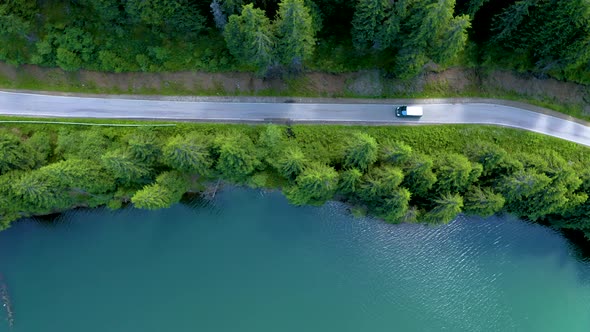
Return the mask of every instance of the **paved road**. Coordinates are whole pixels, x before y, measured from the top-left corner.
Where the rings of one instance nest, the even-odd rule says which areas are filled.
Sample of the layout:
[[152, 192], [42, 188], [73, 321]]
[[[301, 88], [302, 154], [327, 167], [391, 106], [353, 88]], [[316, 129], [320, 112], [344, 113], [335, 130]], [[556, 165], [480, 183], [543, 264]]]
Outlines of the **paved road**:
[[298, 123], [348, 123], [371, 124], [435, 124], [439, 123], [484, 124], [493, 124], [524, 129], [557, 137], [585, 145], [590, 147], [590, 127], [574, 122], [535, 112], [503, 105], [477, 103], [457, 104], [423, 104], [424, 116], [419, 119], [400, 119], [395, 117], [392, 105], [376, 104], [322, 104], [300, 103], [237, 103], [174, 101], [104, 98], [71, 97], [8, 92], [0, 91], [0, 114], [42, 117], [95, 118], [183, 120], [230, 122], [239, 122], [248, 121], [257, 122], [289, 120]]

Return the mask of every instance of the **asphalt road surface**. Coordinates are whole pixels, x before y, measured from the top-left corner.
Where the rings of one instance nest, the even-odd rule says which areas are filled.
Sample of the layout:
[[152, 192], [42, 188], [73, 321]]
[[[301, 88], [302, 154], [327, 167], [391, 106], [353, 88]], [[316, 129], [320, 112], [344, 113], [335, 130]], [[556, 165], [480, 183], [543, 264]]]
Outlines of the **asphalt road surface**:
[[590, 128], [582, 124], [535, 112], [503, 105], [477, 103], [453, 104], [423, 104], [424, 114], [420, 119], [397, 118], [393, 110], [396, 105], [376, 104], [326, 104], [296, 103], [251, 103], [229, 102], [198, 102], [128, 99], [73, 97], [7, 92], [0, 91], [0, 115], [10, 115], [44, 117], [87, 118], [138, 119], [209, 121], [230, 122], [274, 122], [291, 121], [295, 123], [315, 123], [402, 124], [491, 124], [524, 129], [560, 138], [588, 146], [590, 146]]

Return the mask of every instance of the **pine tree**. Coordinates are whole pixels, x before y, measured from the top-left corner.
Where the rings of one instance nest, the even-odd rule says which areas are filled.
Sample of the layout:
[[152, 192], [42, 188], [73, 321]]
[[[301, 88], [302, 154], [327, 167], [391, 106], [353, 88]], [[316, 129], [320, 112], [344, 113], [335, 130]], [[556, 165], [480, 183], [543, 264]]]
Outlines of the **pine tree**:
[[352, 22], [352, 36], [353, 44], [357, 49], [362, 50], [376, 45], [380, 36], [380, 31], [384, 22], [387, 17], [387, 11], [390, 6], [388, 0], [358, 0], [355, 10]]
[[409, 203], [411, 196], [410, 191], [405, 188], [398, 188], [385, 198], [383, 204], [379, 205], [376, 210], [377, 214], [383, 218], [386, 221], [393, 223], [398, 223], [403, 221], [405, 217], [408, 217], [407, 214], [409, 207]]
[[296, 205], [321, 205], [333, 197], [338, 185], [338, 174], [333, 168], [326, 165], [318, 164], [313, 163], [308, 167], [297, 177], [295, 185], [285, 190], [285, 194], [289, 201]]
[[439, 194], [463, 192], [470, 185], [473, 180], [471, 176], [473, 168], [472, 169], [472, 164], [465, 156], [458, 154], [445, 154], [436, 158], [434, 168], [437, 179], [435, 186], [436, 190]]
[[265, 130], [261, 132], [259, 136], [258, 143], [259, 150], [261, 154], [260, 159], [264, 161], [269, 165], [276, 167], [282, 151], [285, 149], [285, 143], [283, 129], [276, 125], [270, 125], [266, 126]]
[[363, 173], [359, 169], [353, 168], [340, 173], [339, 188], [339, 192], [345, 195], [353, 196], [357, 194], [361, 186]]
[[379, 205], [383, 199], [394, 193], [394, 192], [402, 182], [403, 178], [403, 172], [398, 168], [390, 166], [383, 166], [381, 167], [371, 169], [363, 178], [359, 192], [359, 197], [367, 204]]
[[423, 217], [424, 221], [429, 223], [436, 224], [446, 224], [455, 219], [462, 210], [463, 204], [463, 199], [460, 195], [456, 194], [446, 194], [437, 199], [434, 201], [435, 207], [431, 210], [426, 213]]
[[498, 193], [494, 193], [491, 188], [481, 188], [477, 186], [472, 186], [465, 195], [464, 200], [465, 206], [464, 208], [466, 213], [486, 217], [491, 216], [500, 211], [503, 207], [505, 203], [504, 197]]
[[230, 52], [240, 63], [254, 66], [260, 70], [264, 69], [272, 63], [275, 41], [270, 21], [262, 10], [253, 8], [253, 4], [243, 5], [241, 15], [231, 15], [223, 33], [226, 43]]
[[279, 60], [283, 64], [296, 67], [302, 64], [302, 62], [310, 57], [313, 53], [315, 45], [315, 34], [313, 26], [313, 21], [309, 10], [305, 5], [303, 0], [284, 0], [279, 3], [278, 17], [274, 23], [278, 39], [277, 50]]
[[358, 132], [353, 134], [350, 142], [346, 150], [345, 161], [345, 166], [348, 167], [357, 168], [361, 170], [365, 170], [375, 162], [378, 158], [379, 147], [375, 139], [367, 134]]
[[183, 172], [190, 173], [196, 173], [200, 175], [208, 175], [212, 164], [212, 160], [209, 153], [208, 143], [205, 138], [197, 136], [183, 136], [179, 135], [170, 139], [163, 149], [162, 162], [173, 169]]
[[398, 49], [395, 62], [396, 66], [395, 71], [400, 78], [410, 78], [421, 72], [425, 64], [430, 60], [442, 63], [447, 63], [454, 59], [464, 47], [467, 37], [467, 29], [469, 25], [469, 17], [465, 15], [453, 17], [455, 0], [425, 0], [423, 1], [403, 1], [395, 7], [394, 13], [399, 16], [400, 30], [395, 27], [394, 31], [399, 33], [398, 39], [401, 45]]
[[127, 151], [121, 150], [114, 151], [110, 151], [101, 157], [102, 162], [106, 170], [110, 172], [116, 179], [120, 183], [124, 185], [128, 185], [136, 183], [149, 174], [150, 170], [136, 161]]
[[404, 178], [401, 185], [409, 189], [414, 196], [424, 197], [433, 186], [437, 179], [436, 175], [433, 172], [433, 167], [434, 163], [431, 157], [426, 155], [414, 152], [401, 164], [404, 172]]
[[219, 152], [219, 157], [217, 163], [217, 170], [228, 180], [240, 182], [245, 180], [247, 176], [253, 172], [260, 164], [258, 157], [258, 153], [253, 143], [250, 138], [239, 134], [229, 134], [229, 136], [219, 138], [217, 144]]
[[131, 199], [132, 203], [138, 208], [154, 210], [155, 209], [167, 208], [174, 204], [179, 202], [183, 195], [188, 190], [190, 183], [188, 177], [182, 173], [172, 171], [174, 172], [164, 172], [157, 177], [156, 182], [146, 186], [135, 193]]
[[35, 153], [17, 137], [15, 135], [8, 133], [0, 132], [0, 175], [12, 170], [26, 170], [31, 168], [35, 164], [35, 160], [31, 155]]
[[170, 197], [170, 191], [162, 185], [156, 183], [147, 186], [140, 190], [135, 193], [131, 199], [131, 201], [137, 208], [144, 209], [152, 210], [170, 207], [172, 204]]
[[16, 65], [24, 63], [28, 57], [26, 53], [28, 46], [28, 34], [32, 28], [29, 20], [14, 12], [19, 8], [25, 7], [27, 3], [31, 4], [31, 1], [25, 1], [22, 7], [17, 7], [9, 6], [9, 4], [0, 4], [0, 60], [7, 61], [8, 63]]
[[282, 153], [277, 161], [277, 167], [280, 174], [287, 179], [291, 180], [296, 178], [300, 174], [303, 172], [308, 161], [304, 154], [299, 147], [295, 146], [289, 147]]

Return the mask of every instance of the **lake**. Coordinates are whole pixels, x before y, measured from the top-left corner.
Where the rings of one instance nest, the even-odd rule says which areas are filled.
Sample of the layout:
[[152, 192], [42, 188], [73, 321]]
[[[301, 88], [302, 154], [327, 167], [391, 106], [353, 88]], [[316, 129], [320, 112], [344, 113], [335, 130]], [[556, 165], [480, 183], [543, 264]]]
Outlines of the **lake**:
[[[212, 202], [177, 205], [167, 210], [145, 211], [129, 208], [114, 212], [104, 209], [69, 211], [52, 222], [30, 219], [19, 222], [0, 234], [0, 266], [11, 300], [15, 332], [131, 332], [238, 331], [242, 332], [315, 331], [355, 332], [404, 331], [551, 331], [590, 332], [590, 263], [579, 259], [565, 238], [550, 229], [508, 217], [478, 218], [462, 217], [446, 226], [392, 225], [370, 218], [353, 218], [341, 203], [329, 203], [322, 207], [291, 207], [281, 194], [229, 187], [218, 193]], [[8, 324], [0, 320], [0, 331], [9, 331]], [[6, 310], [0, 309], [2, 318], [6, 317]]]

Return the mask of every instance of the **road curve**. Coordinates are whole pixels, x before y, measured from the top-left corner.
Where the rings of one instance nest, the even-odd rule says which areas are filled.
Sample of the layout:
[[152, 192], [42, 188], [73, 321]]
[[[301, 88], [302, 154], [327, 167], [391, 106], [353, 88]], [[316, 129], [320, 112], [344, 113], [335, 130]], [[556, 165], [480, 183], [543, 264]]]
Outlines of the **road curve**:
[[479, 103], [451, 104], [423, 104], [424, 116], [419, 119], [401, 119], [395, 117], [392, 105], [384, 104], [274, 103], [210, 102], [129, 99], [78, 97], [9, 92], [0, 91], [0, 115], [45, 117], [84, 118], [141, 119], [235, 122], [251, 122], [290, 121], [296, 123], [321, 123], [374, 124], [393, 125], [398, 124], [490, 124], [524, 129], [564, 139], [590, 147], [590, 127], [583, 124], [549, 115], [504, 105]]

